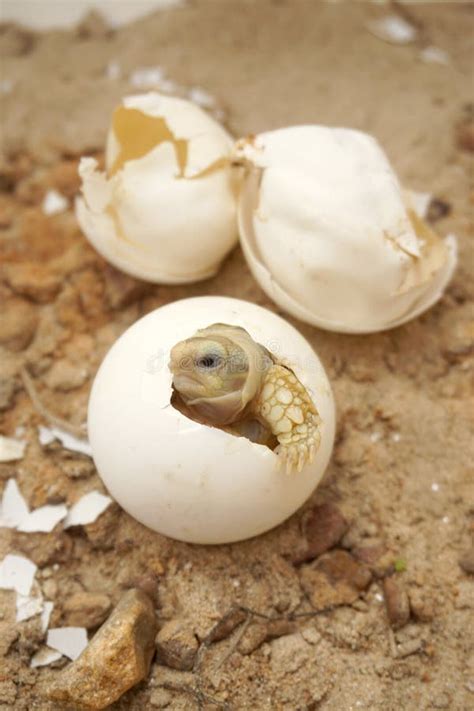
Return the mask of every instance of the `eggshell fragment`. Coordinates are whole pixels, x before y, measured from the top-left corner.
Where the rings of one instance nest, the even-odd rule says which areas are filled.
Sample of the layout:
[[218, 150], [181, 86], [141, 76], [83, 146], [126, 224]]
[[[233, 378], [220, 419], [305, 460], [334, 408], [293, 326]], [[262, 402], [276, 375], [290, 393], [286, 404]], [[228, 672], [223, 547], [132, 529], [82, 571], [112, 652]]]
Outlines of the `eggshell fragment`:
[[222, 260], [237, 241], [235, 194], [235, 171], [230, 168], [229, 156], [233, 141], [224, 129], [200, 108], [191, 102], [151, 92], [125, 98], [114, 114], [107, 141], [106, 172], [99, 171], [97, 161], [92, 158], [82, 158], [79, 170], [82, 180], [83, 197], [77, 200], [76, 213], [83, 232], [98, 251], [116, 267], [136, 277], [159, 283], [184, 283], [204, 279], [216, 273]]
[[[108, 489], [126, 511], [149, 527], [168, 536], [193, 543], [217, 544], [240, 540], [262, 533], [286, 519], [308, 498], [323, 476], [332, 450], [335, 424], [334, 404], [330, 386], [322, 365], [309, 344], [294, 328], [276, 315], [254, 304], [224, 297], [201, 297], [174, 302], [147, 315], [125, 332], [108, 353], [96, 377], [90, 399], [88, 425], [94, 460], [101, 476]], [[168, 366], [171, 347], [215, 322], [241, 326], [259, 343], [268, 347], [279, 360], [291, 368], [313, 398], [321, 419], [321, 443], [312, 464], [307, 464], [301, 473], [287, 475], [272, 450], [242, 437], [191, 420], [171, 405], [172, 377]]]
[[266, 293], [282, 308], [297, 318], [325, 329], [351, 333], [366, 333], [395, 327], [419, 315], [439, 299], [451, 277], [456, 263], [456, 242], [454, 237], [440, 239], [415, 212], [420, 201], [403, 192], [386, 156], [372, 136], [354, 130], [313, 126], [300, 126], [273, 131], [239, 143], [236, 152], [247, 163], [247, 175], [240, 195], [238, 213], [242, 248], [253, 274]]

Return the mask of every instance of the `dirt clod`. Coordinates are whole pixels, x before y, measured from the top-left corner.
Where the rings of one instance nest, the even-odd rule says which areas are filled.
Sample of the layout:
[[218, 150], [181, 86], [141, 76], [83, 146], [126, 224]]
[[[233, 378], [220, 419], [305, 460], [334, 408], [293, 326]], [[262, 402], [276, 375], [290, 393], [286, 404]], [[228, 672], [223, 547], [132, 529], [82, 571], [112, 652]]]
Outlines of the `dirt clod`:
[[301, 584], [313, 608], [320, 610], [340, 605], [349, 604], [355, 601], [371, 582], [372, 576], [369, 569], [346, 552], [338, 549], [321, 557], [314, 563], [301, 567]]
[[165, 623], [158, 633], [156, 640], [156, 658], [158, 662], [166, 666], [183, 671], [188, 671], [192, 669], [194, 664], [199, 645], [197, 639], [186, 622], [176, 619]]
[[305, 539], [305, 546], [301, 552], [296, 552], [292, 562], [298, 563], [309, 561], [321, 555], [330, 549], [337, 545], [348, 529], [348, 523], [338, 508], [334, 504], [326, 503], [319, 506], [314, 507], [303, 520], [303, 532]]

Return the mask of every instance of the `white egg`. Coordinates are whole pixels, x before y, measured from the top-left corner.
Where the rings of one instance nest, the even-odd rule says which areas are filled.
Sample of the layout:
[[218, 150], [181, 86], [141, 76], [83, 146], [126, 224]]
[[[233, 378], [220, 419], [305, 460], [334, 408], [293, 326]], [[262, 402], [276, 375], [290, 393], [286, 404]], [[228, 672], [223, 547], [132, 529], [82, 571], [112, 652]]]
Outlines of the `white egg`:
[[116, 267], [136, 277], [159, 283], [184, 283], [205, 279], [216, 273], [224, 257], [237, 242], [235, 191], [236, 170], [230, 168], [228, 157], [233, 141], [223, 127], [196, 105], [188, 101], [152, 93], [127, 97], [114, 113], [107, 143], [105, 173], [100, 171], [95, 158], [82, 158], [79, 169], [83, 196], [76, 201], [76, 214], [83, 232], [95, 248]]
[[395, 327], [419, 315], [439, 299], [451, 277], [456, 263], [456, 242], [454, 236], [442, 240], [416, 213], [416, 207], [402, 191], [396, 176], [380, 146], [371, 136], [355, 130], [317, 126], [297, 126], [264, 133], [252, 139], [238, 141], [236, 154], [247, 166], [246, 176], [239, 200], [238, 215], [242, 248], [255, 278], [267, 294], [282, 308], [297, 318], [325, 329], [351, 333], [366, 333]]
[[[252, 303], [224, 297], [198, 297], [175, 302], [151, 312], [127, 330], [113, 346], [101, 366], [94, 382], [89, 405], [89, 435], [96, 466], [108, 490], [128, 513], [147, 526], [170, 537], [194, 543], [217, 544], [241, 540], [267, 531], [289, 517], [308, 498], [323, 476], [332, 450], [335, 427], [334, 405], [330, 385], [321, 363], [309, 344], [293, 327], [276, 315]], [[265, 346], [292, 370], [307, 390], [319, 412], [321, 441], [313, 462], [306, 464], [300, 473], [287, 474], [272, 449], [214, 427], [192, 421], [171, 404], [172, 376], [169, 368], [170, 350], [174, 345], [216, 322], [244, 327], [256, 342]]]

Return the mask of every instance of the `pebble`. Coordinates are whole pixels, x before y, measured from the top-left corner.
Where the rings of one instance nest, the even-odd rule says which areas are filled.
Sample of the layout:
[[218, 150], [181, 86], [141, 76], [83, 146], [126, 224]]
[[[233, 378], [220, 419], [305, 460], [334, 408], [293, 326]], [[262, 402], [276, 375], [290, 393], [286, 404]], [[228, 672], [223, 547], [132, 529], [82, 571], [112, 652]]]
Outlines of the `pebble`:
[[474, 546], [472, 546], [470, 550], [463, 554], [459, 560], [459, 565], [463, 571], [469, 574], [474, 574]]
[[63, 624], [71, 626], [84, 627], [88, 629], [96, 628], [102, 624], [106, 618], [111, 608], [111, 602], [109, 597], [105, 594], [89, 592], [80, 592], [74, 594], [66, 600], [63, 606]]
[[34, 306], [25, 300], [17, 297], [12, 297], [3, 300], [2, 307], [0, 310], [0, 345], [4, 346], [8, 349], [15, 352], [23, 350], [31, 343], [38, 325], [38, 315]]
[[247, 615], [244, 611], [239, 608], [232, 608], [213, 626], [206, 638], [206, 642], [211, 643], [220, 641], [228, 637], [238, 625], [239, 625], [246, 619]]
[[144, 679], [148, 674], [154, 650], [154, 640], [157, 625], [154, 609], [150, 600], [142, 591], [130, 590], [122, 598], [108, 619], [96, 634], [80, 657], [66, 668], [60, 672], [46, 685], [45, 695], [51, 700], [73, 708], [77, 711], [97, 711], [105, 708], [117, 700], [128, 690]]
[[189, 671], [193, 668], [199, 645], [197, 640], [192, 630], [182, 620], [174, 619], [165, 623], [158, 633], [156, 637], [157, 662], [166, 666], [183, 671]]
[[326, 503], [319, 506], [314, 507], [305, 518], [303, 522], [303, 531], [306, 541], [305, 549], [292, 558], [294, 563], [306, 562], [319, 556], [335, 546], [341, 539], [347, 531], [348, 527], [348, 523], [338, 508], [334, 505], [330, 503]]
[[393, 577], [383, 579], [383, 589], [386, 609], [389, 622], [392, 628], [397, 629], [401, 628], [409, 621], [410, 615], [410, 608], [408, 596], [402, 584]]
[[337, 550], [320, 557], [315, 563], [304, 566], [300, 572], [301, 585], [308, 597], [312, 606], [318, 611], [329, 607], [341, 605], [351, 605], [369, 585], [372, 579], [371, 571], [363, 564], [358, 561], [345, 551]]

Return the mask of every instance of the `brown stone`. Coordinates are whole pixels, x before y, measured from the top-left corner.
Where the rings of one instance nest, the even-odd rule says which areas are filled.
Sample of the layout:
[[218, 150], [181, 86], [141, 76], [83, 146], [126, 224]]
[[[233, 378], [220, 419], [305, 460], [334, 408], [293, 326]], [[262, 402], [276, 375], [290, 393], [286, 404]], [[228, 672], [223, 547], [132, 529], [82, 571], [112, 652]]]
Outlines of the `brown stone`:
[[63, 626], [71, 626], [84, 627], [87, 629], [92, 629], [101, 625], [107, 617], [111, 607], [111, 602], [109, 597], [105, 594], [89, 592], [80, 592], [74, 594], [65, 601], [63, 605]]
[[15, 297], [4, 299], [0, 313], [0, 344], [13, 351], [20, 351], [24, 349], [29, 345], [33, 338], [38, 324], [38, 315], [35, 308], [26, 300]]
[[199, 645], [197, 640], [191, 628], [187, 626], [185, 622], [178, 619], [167, 621], [159, 632], [156, 638], [156, 645], [157, 653], [156, 660], [160, 663], [166, 666], [183, 671], [188, 671], [192, 670], [198, 649]]
[[385, 603], [387, 614], [390, 624], [394, 629], [398, 629], [404, 626], [408, 621], [410, 617], [410, 608], [408, 596], [404, 588], [400, 582], [393, 577], [384, 578], [383, 584], [383, 588]]
[[79, 658], [58, 674], [46, 686], [45, 695], [51, 700], [73, 708], [77, 711], [97, 711], [106, 707], [118, 699], [128, 690], [147, 676], [154, 650], [154, 640], [157, 625], [153, 605], [147, 596], [141, 591], [130, 590], [123, 597], [109, 618], [99, 630]]
[[300, 574], [301, 584], [313, 607], [318, 610], [353, 603], [368, 586], [372, 578], [370, 570], [345, 551], [337, 550], [323, 556], [313, 563], [302, 567]]
[[217, 622], [206, 637], [206, 642], [211, 643], [220, 641], [228, 637], [238, 625], [239, 625], [246, 619], [247, 615], [241, 608], [232, 608]]
[[303, 532], [305, 539], [305, 544], [303, 550], [295, 552], [291, 559], [295, 563], [300, 563], [309, 561], [321, 555], [337, 545], [348, 529], [348, 523], [338, 508], [334, 505], [330, 503], [326, 503], [319, 506], [314, 507], [306, 516], [303, 521]]

